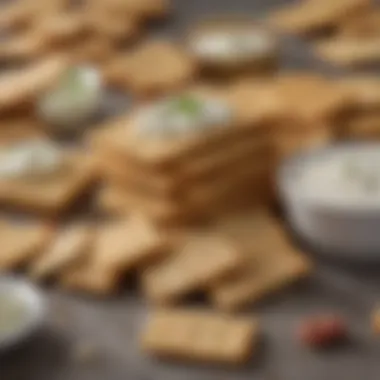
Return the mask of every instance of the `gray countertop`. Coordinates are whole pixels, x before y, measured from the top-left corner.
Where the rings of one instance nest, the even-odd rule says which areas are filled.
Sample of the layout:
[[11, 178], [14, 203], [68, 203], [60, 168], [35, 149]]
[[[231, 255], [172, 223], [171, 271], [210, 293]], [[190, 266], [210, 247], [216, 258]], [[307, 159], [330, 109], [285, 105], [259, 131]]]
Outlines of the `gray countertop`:
[[[8, 353], [0, 353], [0, 380], [173, 380], [339, 380], [377, 380], [380, 375], [380, 343], [370, 333], [369, 314], [377, 299], [377, 291], [380, 287], [380, 280], [376, 278], [380, 271], [380, 266], [370, 265], [359, 267], [330, 262], [317, 256], [316, 273], [308, 284], [290, 290], [269, 300], [251, 311], [260, 317], [263, 330], [263, 343], [259, 351], [247, 368], [239, 370], [159, 362], [145, 356], [139, 351], [138, 332], [146, 314], [146, 306], [136, 290], [130, 289], [114, 299], [104, 300], [87, 299], [62, 294], [55, 290], [46, 290], [51, 304], [51, 312], [45, 329], [27, 344]], [[313, 352], [299, 345], [295, 334], [297, 323], [307, 314], [326, 310], [339, 312], [346, 316], [351, 330], [351, 340], [346, 346], [327, 352]], [[173, 0], [175, 7], [175, 16], [168, 23], [155, 27], [154, 33], [178, 35], [180, 31], [198, 17], [219, 12], [231, 11], [235, 13], [252, 12], [259, 18], [267, 10], [286, 2], [285, 0]], [[305, 43], [291, 38], [283, 38], [283, 67], [312, 68], [330, 73], [338, 73], [339, 71], [313, 59]], [[73, 353], [78, 345], [88, 345], [96, 350], [91, 360], [78, 360]]]

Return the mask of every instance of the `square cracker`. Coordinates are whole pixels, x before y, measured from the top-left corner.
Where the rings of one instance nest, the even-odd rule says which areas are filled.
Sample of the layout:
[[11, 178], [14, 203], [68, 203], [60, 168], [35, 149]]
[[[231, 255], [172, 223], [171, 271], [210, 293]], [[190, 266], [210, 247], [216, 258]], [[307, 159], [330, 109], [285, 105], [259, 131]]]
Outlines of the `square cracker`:
[[268, 17], [267, 22], [272, 26], [281, 30], [291, 33], [303, 35], [314, 34], [322, 32], [338, 26], [339, 22], [351, 15], [370, 6], [370, 0], [336, 0], [332, 1], [326, 0], [307, 0], [293, 4], [295, 5], [286, 6], [282, 9], [275, 11]]
[[351, 107], [351, 96], [333, 81], [326, 78], [319, 74], [306, 72], [293, 71], [281, 73], [274, 81], [274, 90], [281, 100], [283, 107], [287, 109], [293, 116], [293, 122], [309, 123], [313, 122], [314, 125], [317, 122], [332, 119], [343, 110]]
[[252, 212], [234, 216], [230, 216], [221, 221], [215, 228], [218, 232], [223, 233], [231, 239], [245, 254], [246, 263], [241, 271], [213, 286], [210, 295], [211, 299], [215, 306], [221, 309], [230, 311], [240, 309], [276, 291], [280, 290], [289, 284], [308, 275], [311, 267], [308, 259], [292, 247], [281, 227], [269, 213], [265, 211], [256, 210]]
[[67, 268], [79, 263], [88, 255], [90, 250], [93, 236], [93, 230], [89, 225], [81, 223], [75, 223], [58, 232], [56, 237], [43, 253], [31, 265], [29, 269], [30, 274], [34, 279], [41, 280], [47, 279], [58, 275], [59, 273]]
[[236, 247], [227, 239], [220, 236], [209, 234], [194, 233], [184, 237], [173, 253], [165, 260], [157, 265], [147, 269], [143, 275], [142, 280], [143, 289], [149, 300], [155, 303], [166, 304], [177, 301], [186, 296], [195, 292], [204, 290], [210, 287], [215, 281], [219, 280], [242, 265], [242, 256]]
[[18, 223], [6, 221], [0, 221], [0, 238], [1, 242], [0, 263], [0, 272], [16, 269], [31, 261], [43, 252], [42, 251], [48, 243], [53, 235], [53, 231], [52, 227], [46, 224], [32, 224], [27, 222], [23, 223]]
[[380, 80], [378, 76], [366, 74], [345, 77], [338, 80], [337, 85], [342, 87], [343, 91], [347, 91], [352, 99], [352, 103], [354, 108], [361, 110], [380, 109]]
[[192, 80], [195, 74], [197, 68], [195, 63], [192, 59], [181, 47], [169, 42], [158, 40], [152, 40], [144, 43], [133, 50], [124, 56], [118, 58], [107, 67], [105, 69], [104, 76], [109, 83], [130, 90], [136, 95], [141, 96], [161, 94], [179, 89]]
[[153, 311], [143, 331], [141, 339], [141, 344], [144, 351], [159, 357], [195, 361], [209, 363], [236, 365], [248, 362], [252, 354], [256, 351], [259, 334], [258, 320], [241, 317], [234, 317], [215, 313], [208, 311], [192, 309], [166, 309]]
[[71, 206], [79, 196], [83, 194], [94, 181], [96, 177], [94, 166], [90, 158], [79, 154], [74, 154], [66, 153], [66, 166], [62, 171], [51, 177], [31, 179], [0, 180], [0, 203], [8, 206], [15, 207], [38, 213], [55, 214], [64, 211]]
[[380, 61], [380, 35], [369, 38], [361, 39], [353, 37], [344, 37], [339, 36], [328, 39], [315, 44], [314, 52], [321, 59], [336, 65], [344, 67], [356, 67], [376, 63]]
[[112, 221], [98, 227], [93, 243], [92, 249], [88, 259], [79, 266], [73, 268], [69, 268], [61, 275], [60, 282], [63, 287], [73, 290], [98, 295], [104, 295], [109, 294], [117, 290], [123, 275], [137, 268], [142, 268], [153, 263], [164, 255], [170, 246], [170, 242], [167, 236], [157, 230], [147, 221], [140, 217], [132, 217], [127, 220]]

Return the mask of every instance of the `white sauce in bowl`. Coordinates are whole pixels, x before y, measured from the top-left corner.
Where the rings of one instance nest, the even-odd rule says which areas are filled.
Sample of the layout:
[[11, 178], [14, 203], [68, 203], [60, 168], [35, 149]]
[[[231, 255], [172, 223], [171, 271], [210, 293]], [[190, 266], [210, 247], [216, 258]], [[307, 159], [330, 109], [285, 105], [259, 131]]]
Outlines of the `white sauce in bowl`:
[[380, 144], [379, 147], [355, 147], [343, 149], [332, 150], [329, 153], [309, 162], [301, 169], [294, 185], [302, 198], [312, 203], [334, 207], [375, 208], [380, 208]]
[[264, 31], [258, 30], [236, 30], [222, 31], [215, 31], [205, 32], [194, 38], [191, 43], [191, 48], [195, 55], [204, 60], [219, 60], [224, 62], [240, 60], [244, 61], [253, 58], [259, 59], [267, 56], [272, 50], [272, 45], [269, 37]]
[[192, 94], [184, 94], [186, 95], [175, 96], [163, 99], [141, 108], [136, 116], [134, 123], [137, 133], [143, 136], [165, 139], [175, 137], [183, 136], [194, 133], [200, 133], [229, 126], [232, 116], [232, 109], [226, 104], [216, 99], [208, 97]]

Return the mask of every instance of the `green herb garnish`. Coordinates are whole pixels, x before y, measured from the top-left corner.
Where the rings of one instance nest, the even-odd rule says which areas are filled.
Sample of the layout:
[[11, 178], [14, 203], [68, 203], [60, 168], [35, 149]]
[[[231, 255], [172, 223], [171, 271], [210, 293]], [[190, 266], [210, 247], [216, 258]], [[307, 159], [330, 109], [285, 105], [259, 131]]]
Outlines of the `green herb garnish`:
[[177, 98], [177, 99], [173, 100], [172, 107], [173, 111], [190, 116], [196, 116], [200, 114], [202, 110], [202, 102], [193, 96], [189, 95], [183, 95], [183, 96]]

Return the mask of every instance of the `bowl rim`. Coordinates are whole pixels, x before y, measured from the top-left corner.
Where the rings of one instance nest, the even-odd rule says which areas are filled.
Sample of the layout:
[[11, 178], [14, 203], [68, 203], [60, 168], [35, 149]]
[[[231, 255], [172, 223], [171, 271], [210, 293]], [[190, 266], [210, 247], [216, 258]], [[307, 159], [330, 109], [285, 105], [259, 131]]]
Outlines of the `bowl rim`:
[[335, 142], [324, 146], [302, 151], [285, 159], [279, 166], [276, 173], [276, 184], [280, 197], [284, 202], [290, 196], [296, 197], [297, 201], [305, 205], [317, 208], [321, 211], [361, 215], [372, 216], [380, 214], [380, 204], [370, 203], [357, 204], [339, 203], [330, 202], [325, 200], [305, 197], [301, 194], [293, 184], [289, 183], [291, 177], [294, 177], [294, 173], [306, 166], [311, 162], [336, 153], [340, 151], [345, 151], [368, 148], [373, 149], [378, 148], [380, 153], [380, 142], [368, 141], [344, 141], [342, 142]]

